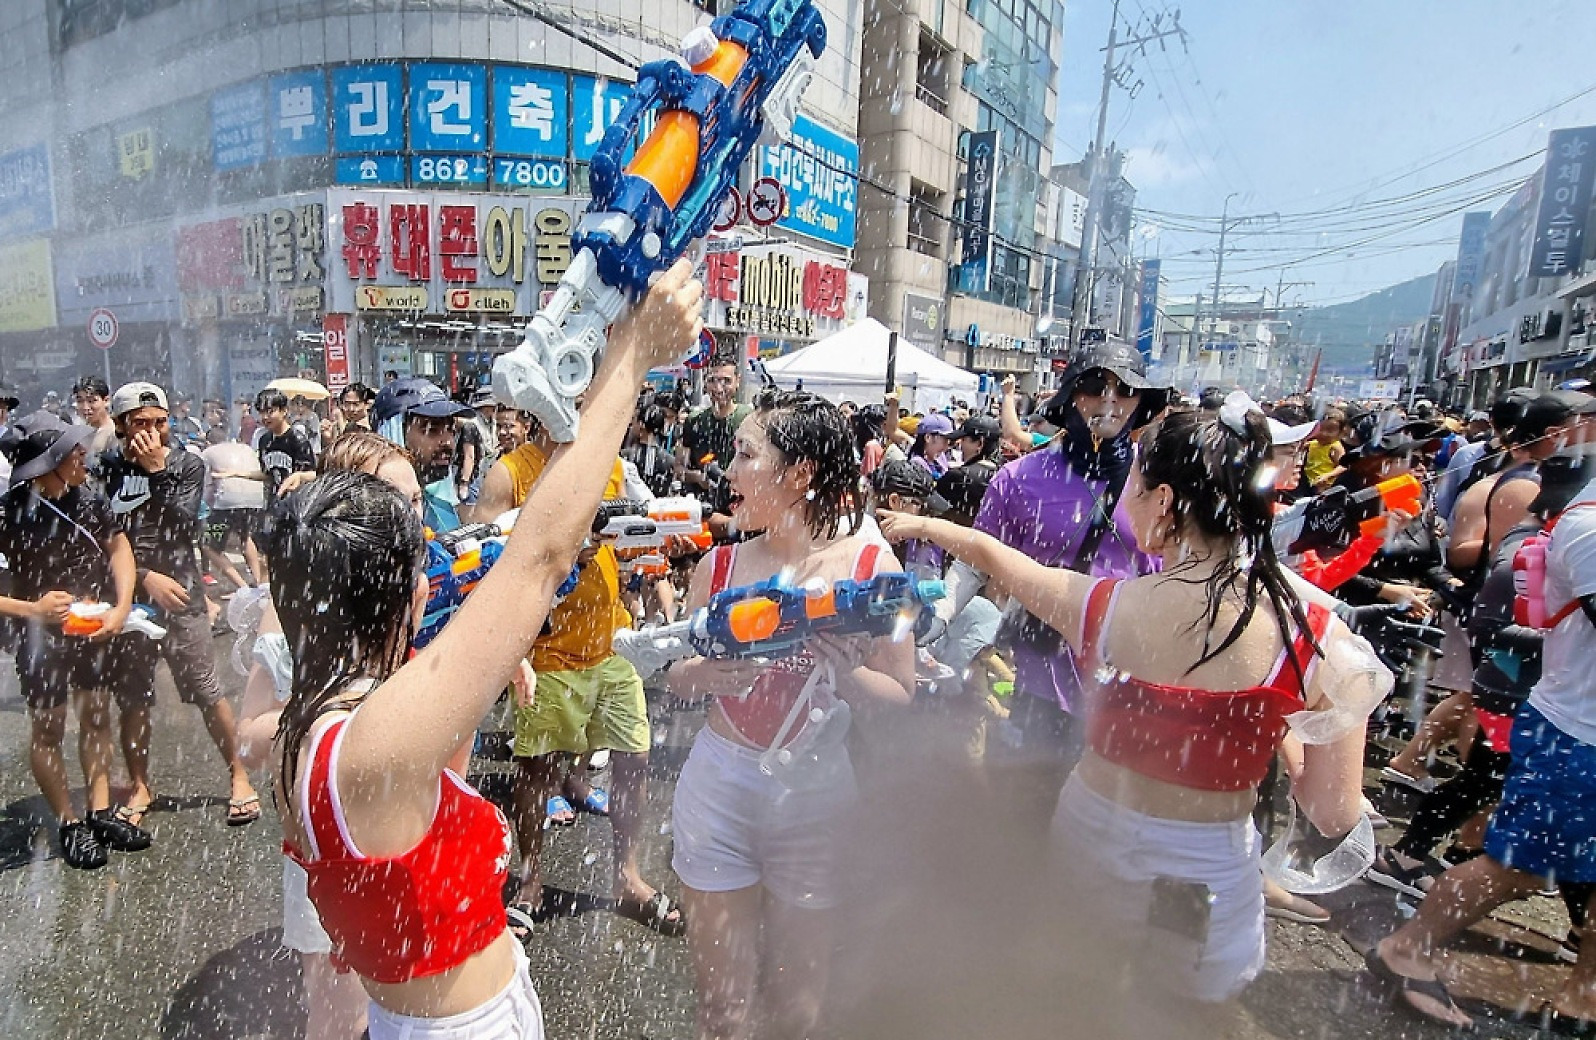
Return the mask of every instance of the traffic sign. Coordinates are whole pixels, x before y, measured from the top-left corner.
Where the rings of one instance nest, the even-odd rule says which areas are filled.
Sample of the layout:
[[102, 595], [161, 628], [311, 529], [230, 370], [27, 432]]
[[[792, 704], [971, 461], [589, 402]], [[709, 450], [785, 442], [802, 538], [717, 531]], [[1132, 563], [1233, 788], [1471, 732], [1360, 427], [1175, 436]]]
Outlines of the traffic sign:
[[728, 231], [735, 227], [741, 218], [743, 207], [743, 202], [741, 194], [736, 187], [732, 185], [718, 212], [713, 228], [717, 232], [723, 232]]
[[101, 307], [93, 310], [90, 314], [87, 325], [88, 334], [92, 344], [102, 350], [107, 350], [116, 343], [119, 335], [119, 324], [113, 312], [107, 308]]
[[753, 182], [747, 202], [748, 217], [751, 222], [760, 227], [769, 227], [782, 217], [785, 207], [785, 191], [777, 180], [771, 177], [763, 177]]

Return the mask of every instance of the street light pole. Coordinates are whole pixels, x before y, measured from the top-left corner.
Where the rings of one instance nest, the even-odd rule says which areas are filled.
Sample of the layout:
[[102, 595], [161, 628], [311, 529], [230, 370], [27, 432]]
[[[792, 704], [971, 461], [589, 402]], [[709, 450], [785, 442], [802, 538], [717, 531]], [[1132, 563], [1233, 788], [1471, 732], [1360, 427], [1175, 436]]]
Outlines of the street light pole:
[[1225, 240], [1229, 225], [1228, 218], [1228, 206], [1231, 199], [1237, 196], [1240, 192], [1232, 192], [1226, 196], [1223, 204], [1216, 258], [1216, 268], [1214, 280], [1214, 290], [1212, 299], [1213, 317], [1210, 327], [1211, 336], [1217, 334], [1217, 326], [1221, 316], [1220, 299], [1223, 261], [1225, 253]]

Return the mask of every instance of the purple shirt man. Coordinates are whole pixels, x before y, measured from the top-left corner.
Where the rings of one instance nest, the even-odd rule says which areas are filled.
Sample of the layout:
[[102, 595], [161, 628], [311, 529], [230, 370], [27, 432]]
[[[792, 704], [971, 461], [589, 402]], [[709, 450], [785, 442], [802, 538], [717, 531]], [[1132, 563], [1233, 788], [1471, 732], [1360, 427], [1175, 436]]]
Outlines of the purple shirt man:
[[[1053, 446], [1030, 453], [1004, 466], [991, 480], [974, 526], [1043, 564], [1068, 568], [1074, 562], [1089, 528], [1093, 511], [1108, 485], [1107, 479], [1089, 479], [1076, 474], [1064, 452]], [[1013, 647], [1017, 688], [1033, 696], [1055, 698], [1060, 709], [1073, 714], [1078, 708], [1079, 683], [1074, 659], [1067, 645], [1060, 640], [1057, 653], [1043, 653], [1020, 641]], [[1122, 498], [1111, 522], [1082, 571], [1096, 576], [1132, 577], [1158, 571], [1159, 560], [1137, 550]]]

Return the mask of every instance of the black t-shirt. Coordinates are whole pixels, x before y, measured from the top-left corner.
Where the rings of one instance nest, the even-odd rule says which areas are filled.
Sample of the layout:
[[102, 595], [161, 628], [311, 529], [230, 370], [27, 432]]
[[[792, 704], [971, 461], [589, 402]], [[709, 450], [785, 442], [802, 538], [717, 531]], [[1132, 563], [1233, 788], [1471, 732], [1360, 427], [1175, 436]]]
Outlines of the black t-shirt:
[[[737, 405], [727, 417], [719, 417], [710, 406], [691, 414], [684, 425], [682, 442], [687, 454], [689, 469], [704, 469], [706, 457], [711, 457], [723, 470], [730, 466], [735, 450], [735, 434], [741, 423], [752, 411], [748, 405]], [[717, 512], [724, 513], [729, 504], [730, 492], [723, 479], [710, 495], [708, 504]]]
[[457, 424], [454, 454], [454, 470], [458, 479], [465, 480], [466, 447], [470, 444], [474, 449], [474, 463], [471, 475], [472, 481], [482, 475], [485, 467], [485, 439], [481, 428], [475, 419], [469, 418], [465, 421]]
[[203, 609], [200, 572], [196, 560], [200, 531], [199, 515], [207, 467], [201, 458], [181, 447], [170, 448], [164, 469], [151, 474], [123, 456], [121, 449], [114, 449], [103, 457], [102, 468], [110, 509], [127, 531], [139, 571], [156, 571], [181, 583], [190, 598], [190, 614]]
[[621, 453], [623, 458], [635, 466], [642, 481], [654, 495], [662, 497], [670, 494], [674, 483], [674, 469], [672, 456], [657, 444], [639, 444], [624, 449]]
[[60, 590], [85, 600], [109, 600], [115, 592], [106, 545], [122, 528], [104, 496], [86, 486], [69, 489], [60, 499], [46, 500], [29, 483], [14, 487], [0, 501], [0, 551], [7, 559], [14, 579], [13, 598], [33, 601], [49, 591]]
[[290, 473], [313, 470], [315, 466], [315, 454], [310, 442], [300, 430], [291, 425], [283, 434], [277, 435], [267, 431], [263, 433], [258, 447], [261, 469], [265, 477], [266, 500], [269, 504], [275, 497], [279, 486]]
[[948, 501], [949, 507], [942, 518], [970, 527], [979, 511], [988, 486], [997, 471], [997, 464], [989, 460], [978, 460], [968, 464], [950, 469], [939, 478], [936, 485], [936, 492]]

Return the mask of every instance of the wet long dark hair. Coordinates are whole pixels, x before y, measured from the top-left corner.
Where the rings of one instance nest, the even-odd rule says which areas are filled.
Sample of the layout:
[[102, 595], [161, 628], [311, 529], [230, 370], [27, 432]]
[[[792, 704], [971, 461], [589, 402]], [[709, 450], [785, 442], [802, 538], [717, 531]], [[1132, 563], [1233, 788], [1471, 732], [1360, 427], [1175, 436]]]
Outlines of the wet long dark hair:
[[367, 676], [381, 683], [402, 664], [413, 637], [412, 602], [424, 550], [423, 531], [410, 505], [390, 484], [363, 472], [338, 471], [322, 475], [273, 506], [266, 533], [266, 549], [272, 578], [273, 601], [294, 662], [291, 695], [281, 714], [277, 735], [282, 751], [280, 774], [285, 790], [292, 790], [300, 746], [316, 719], [356, 680]]
[[[1248, 626], [1262, 597], [1269, 601], [1283, 642], [1289, 649], [1298, 631], [1312, 639], [1303, 605], [1287, 578], [1270, 539], [1274, 516], [1274, 482], [1270, 465], [1272, 442], [1266, 418], [1256, 410], [1248, 410], [1240, 433], [1220, 419], [1189, 411], [1171, 414], [1142, 434], [1138, 466], [1147, 489], [1168, 485], [1174, 495], [1173, 510], [1178, 524], [1189, 525], [1209, 538], [1229, 543], [1231, 549], [1206, 581], [1203, 640], [1204, 652], [1188, 673], [1208, 662], [1235, 643]], [[1240, 615], [1217, 646], [1212, 639], [1225, 593], [1238, 590], [1242, 601]], [[1305, 677], [1295, 655], [1288, 654], [1301, 683]]]
[[862, 518], [863, 506], [859, 493], [861, 461], [849, 423], [836, 406], [814, 394], [766, 389], [754, 401], [755, 414], [764, 427], [768, 438], [788, 467], [807, 460], [815, 466], [804, 514], [807, 526], [815, 538], [834, 538], [844, 517], [850, 521], [849, 531], [857, 530]]

